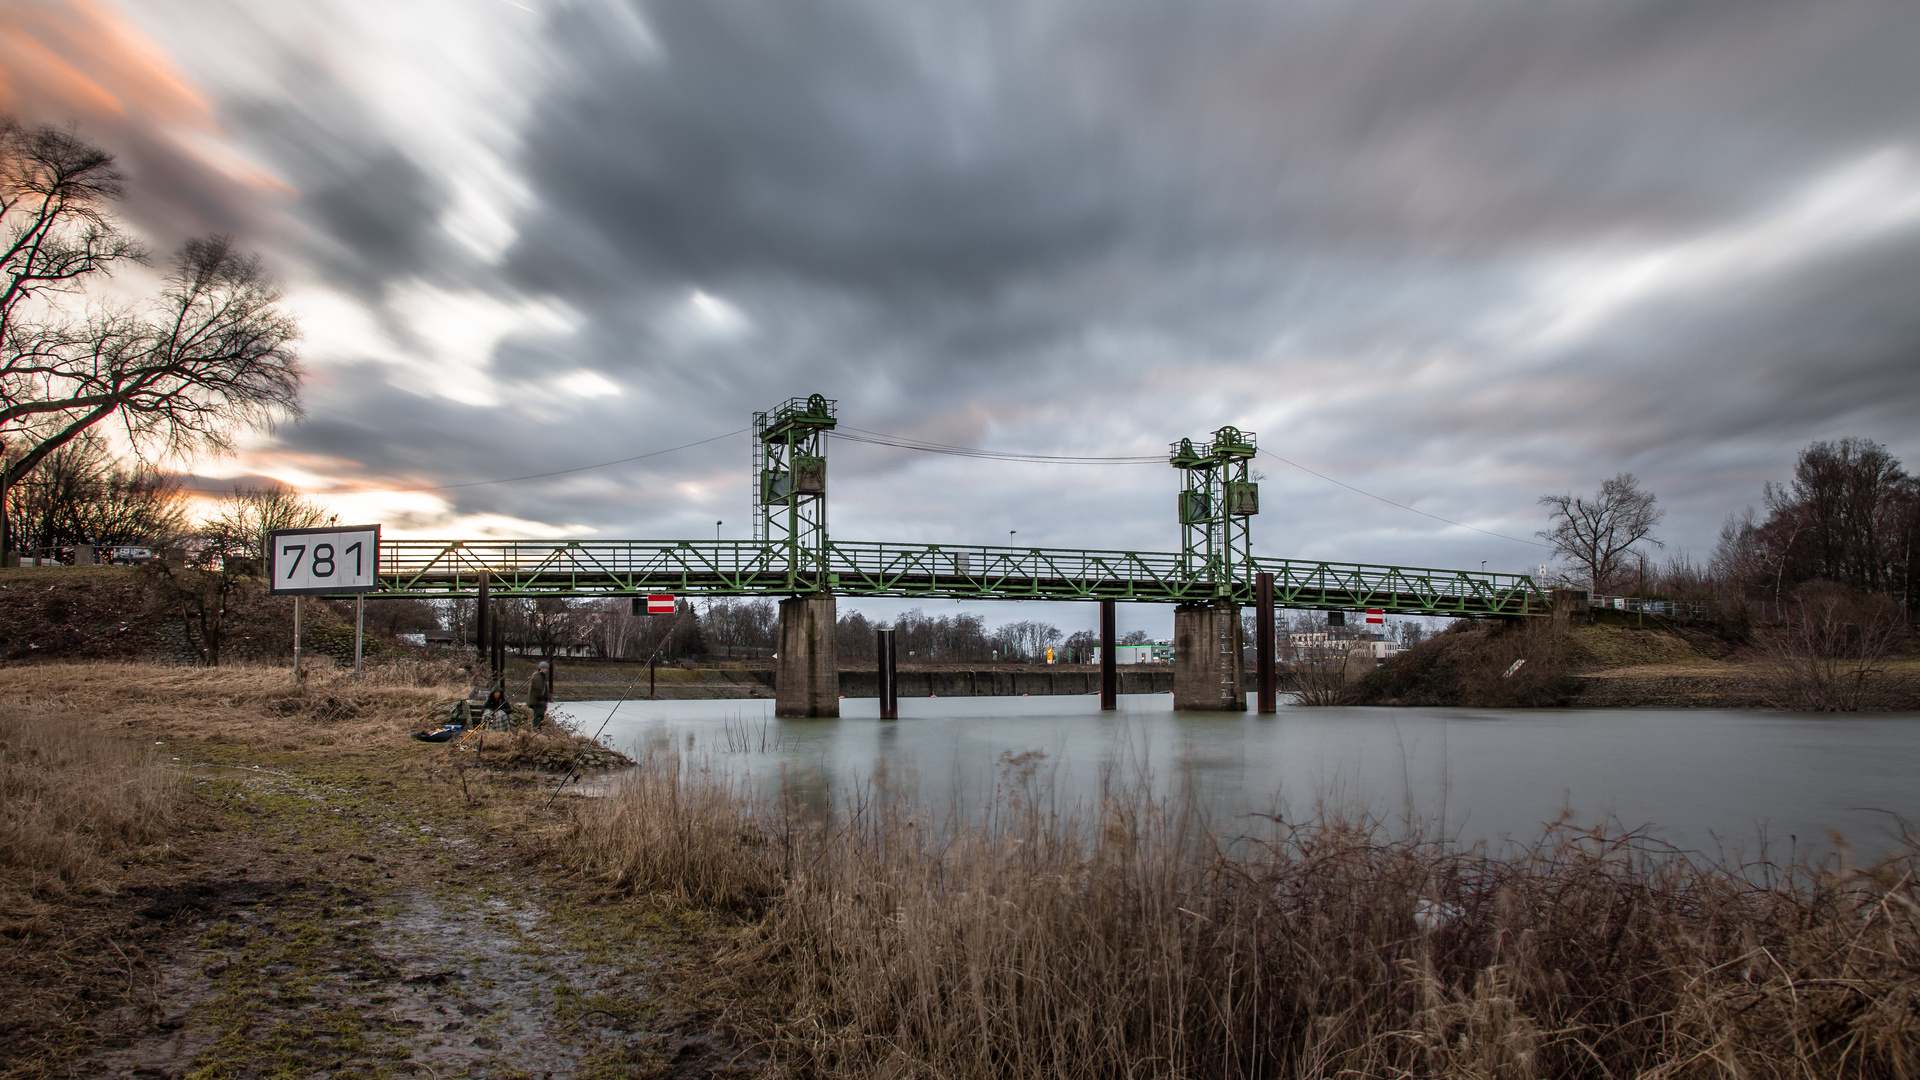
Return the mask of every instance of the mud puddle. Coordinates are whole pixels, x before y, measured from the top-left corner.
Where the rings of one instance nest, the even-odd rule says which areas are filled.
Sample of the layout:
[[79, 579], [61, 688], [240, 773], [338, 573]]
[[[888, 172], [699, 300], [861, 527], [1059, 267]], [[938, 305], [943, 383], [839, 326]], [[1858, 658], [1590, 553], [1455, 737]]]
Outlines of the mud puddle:
[[662, 1011], [662, 959], [640, 936], [609, 932], [600, 918], [511, 858], [499, 838], [447, 816], [409, 814], [403, 801], [289, 775], [227, 769], [198, 770], [194, 783], [203, 798], [224, 808], [236, 834], [220, 845], [227, 866], [148, 898], [147, 916], [175, 927], [127, 1006], [101, 1026], [109, 1035], [65, 1070], [67, 1075], [210, 1079], [231, 1077], [690, 1077], [747, 1075], [749, 1070], [698, 1024]]

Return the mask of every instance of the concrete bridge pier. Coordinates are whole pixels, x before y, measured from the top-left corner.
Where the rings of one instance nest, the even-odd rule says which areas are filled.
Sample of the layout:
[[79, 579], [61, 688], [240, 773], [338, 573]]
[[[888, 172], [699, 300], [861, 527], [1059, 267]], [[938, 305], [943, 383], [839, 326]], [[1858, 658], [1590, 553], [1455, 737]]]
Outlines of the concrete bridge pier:
[[1226, 599], [1210, 603], [1177, 605], [1174, 613], [1174, 706], [1176, 710], [1217, 711], [1245, 711], [1243, 642], [1238, 605]]
[[837, 612], [836, 598], [828, 592], [782, 599], [779, 606], [778, 652], [775, 667], [775, 715], [784, 718], [836, 718], [840, 716], [836, 638]]

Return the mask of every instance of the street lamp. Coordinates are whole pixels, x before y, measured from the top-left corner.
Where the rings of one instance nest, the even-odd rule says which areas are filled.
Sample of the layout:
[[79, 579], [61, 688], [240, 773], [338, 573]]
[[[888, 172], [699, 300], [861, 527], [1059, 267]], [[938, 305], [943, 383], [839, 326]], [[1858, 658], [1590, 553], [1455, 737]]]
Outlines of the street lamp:
[[716, 541], [720, 541], [720, 528], [724, 522], [720, 520], [716, 520], [715, 527], [716, 525]]

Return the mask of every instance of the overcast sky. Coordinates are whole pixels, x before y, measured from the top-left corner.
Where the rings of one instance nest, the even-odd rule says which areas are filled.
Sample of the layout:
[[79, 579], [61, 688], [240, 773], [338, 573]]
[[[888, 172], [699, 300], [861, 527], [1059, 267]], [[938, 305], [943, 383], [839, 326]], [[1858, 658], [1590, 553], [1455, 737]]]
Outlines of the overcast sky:
[[[275, 476], [401, 535], [664, 538], [747, 535], [749, 440], [742, 434], [644, 461], [535, 481], [417, 490], [571, 468], [724, 435], [788, 395], [826, 393], [849, 425], [954, 444], [1047, 454], [1142, 455], [1233, 422], [1291, 461], [1482, 533], [1393, 507], [1266, 457], [1256, 551], [1278, 556], [1527, 571], [1547, 557], [1526, 539], [1544, 524], [1536, 498], [1634, 471], [1668, 508], [1668, 548], [1705, 556], [1725, 515], [1753, 503], [1810, 439], [1866, 435], [1920, 467], [1920, 6], [1908, 3], [1481, 0], [664, 0], [0, 0], [0, 110], [78, 128], [116, 153], [132, 182], [124, 214], [160, 246], [223, 230], [264, 255], [302, 319], [309, 417], [196, 470], [201, 477]], [[832, 451], [832, 533], [849, 538], [1173, 549], [1178, 473], [1164, 465], [1063, 467], [971, 460], [838, 443]]]

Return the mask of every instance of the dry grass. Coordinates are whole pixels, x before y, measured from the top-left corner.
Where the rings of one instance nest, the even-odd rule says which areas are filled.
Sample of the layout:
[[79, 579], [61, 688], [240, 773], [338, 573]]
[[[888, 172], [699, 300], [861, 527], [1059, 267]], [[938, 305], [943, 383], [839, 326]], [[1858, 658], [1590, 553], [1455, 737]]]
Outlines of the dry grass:
[[286, 668], [225, 668], [214, 670], [139, 664], [53, 664], [0, 669], [0, 699], [10, 704], [0, 715], [0, 897], [14, 907], [29, 897], [49, 898], [73, 889], [104, 888], [130, 853], [165, 841], [180, 791], [166, 747], [145, 736], [130, 737], [129, 727], [176, 736], [281, 746], [392, 739], [396, 716], [431, 715], [430, 701], [465, 688], [448, 680], [458, 672], [418, 664], [371, 668], [363, 682], [323, 667], [297, 686]]
[[105, 860], [123, 851], [152, 843], [164, 837], [180, 787], [150, 748], [68, 724], [48, 724], [18, 708], [0, 712], [0, 882], [0, 899], [16, 900], [19, 894], [46, 895], [97, 884]]
[[1528, 850], [1501, 858], [1332, 820], [1271, 826], [1223, 847], [1190, 807], [1156, 805], [1129, 793], [1082, 812], [1062, 812], [1030, 784], [985, 821], [940, 825], [899, 805], [848, 807], [831, 822], [807, 822], [667, 753], [655, 753], [614, 797], [580, 808], [576, 849], [585, 867], [626, 888], [761, 916], [746, 942], [721, 964], [740, 1025], [761, 1035], [792, 1075], [899, 1077], [1910, 1077], [1920, 1073], [1920, 851], [1870, 867], [1706, 867], [1633, 838], [1560, 831]]

